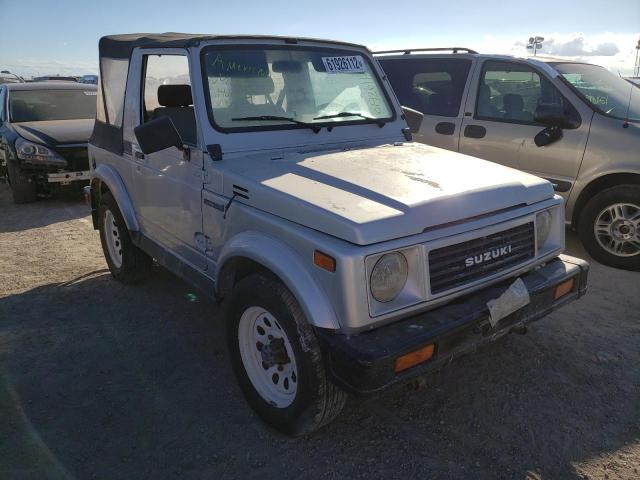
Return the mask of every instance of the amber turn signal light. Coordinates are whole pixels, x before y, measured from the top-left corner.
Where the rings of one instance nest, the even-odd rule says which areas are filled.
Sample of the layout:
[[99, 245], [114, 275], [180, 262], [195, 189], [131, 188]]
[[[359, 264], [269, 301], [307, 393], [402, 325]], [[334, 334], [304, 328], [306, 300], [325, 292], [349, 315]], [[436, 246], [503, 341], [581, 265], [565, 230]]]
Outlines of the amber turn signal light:
[[319, 267], [324, 269], [330, 272], [335, 272], [336, 268], [336, 262], [334, 258], [320, 251], [316, 250], [314, 252], [314, 264]]
[[395, 373], [398, 373], [428, 360], [433, 356], [435, 349], [435, 344], [430, 344], [419, 349], [401, 356], [396, 359], [394, 369]]
[[572, 278], [558, 285], [555, 289], [554, 296], [554, 301], [569, 293], [572, 291], [575, 283], [575, 278]]

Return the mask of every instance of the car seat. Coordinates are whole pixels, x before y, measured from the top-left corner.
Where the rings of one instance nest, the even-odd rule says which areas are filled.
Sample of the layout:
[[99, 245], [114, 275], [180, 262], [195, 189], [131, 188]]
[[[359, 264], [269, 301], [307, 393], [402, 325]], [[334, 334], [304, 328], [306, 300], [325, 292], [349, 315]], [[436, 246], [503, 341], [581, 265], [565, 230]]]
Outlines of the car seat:
[[478, 116], [489, 117], [495, 118], [499, 116], [499, 111], [493, 104], [491, 100], [491, 91], [488, 85], [481, 84], [479, 88], [478, 95]]
[[[230, 77], [230, 102], [228, 107], [214, 111], [214, 120], [218, 119], [220, 123], [226, 126], [232, 125], [234, 118], [261, 116], [270, 115], [277, 116], [281, 116], [285, 115], [285, 111], [272, 100], [271, 95], [275, 90], [275, 86], [272, 77]], [[252, 97], [259, 97], [255, 99]]]
[[503, 118], [512, 120], [527, 121], [533, 121], [533, 113], [524, 110], [524, 102], [522, 96], [517, 94], [505, 94], [503, 97], [503, 107], [504, 111]]
[[182, 84], [174, 85], [162, 85], [158, 87], [157, 94], [158, 103], [162, 106], [155, 109], [152, 115], [152, 119], [154, 119], [166, 116], [172, 120], [184, 143], [195, 144], [197, 140], [196, 122], [190, 85]]

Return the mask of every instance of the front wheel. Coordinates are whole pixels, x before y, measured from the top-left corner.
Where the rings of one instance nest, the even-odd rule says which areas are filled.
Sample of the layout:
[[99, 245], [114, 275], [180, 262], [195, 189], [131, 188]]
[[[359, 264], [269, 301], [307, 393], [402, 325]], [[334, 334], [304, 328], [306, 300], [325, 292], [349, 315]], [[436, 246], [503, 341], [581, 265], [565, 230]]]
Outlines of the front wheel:
[[227, 320], [227, 341], [233, 367], [240, 386], [249, 404], [266, 423], [287, 434], [297, 436], [312, 432], [333, 420], [341, 412], [346, 400], [346, 394], [331, 382], [327, 377], [321, 353], [316, 336], [291, 292], [275, 278], [266, 274], [253, 274], [241, 280], [235, 287], [229, 300]]
[[116, 279], [124, 283], [135, 283], [147, 276], [154, 260], [133, 244], [124, 220], [117, 204], [111, 194], [107, 192], [102, 194], [99, 210], [99, 229], [101, 242], [106, 260], [112, 275]]
[[640, 270], [640, 185], [621, 185], [601, 191], [589, 200], [579, 215], [578, 230], [580, 238], [589, 254], [598, 261], [609, 266], [630, 270]]
[[15, 162], [8, 160], [7, 163], [7, 169], [8, 179], [11, 190], [14, 203], [18, 204], [34, 202], [37, 198], [37, 188], [35, 183], [29, 178], [22, 173], [19, 167]]

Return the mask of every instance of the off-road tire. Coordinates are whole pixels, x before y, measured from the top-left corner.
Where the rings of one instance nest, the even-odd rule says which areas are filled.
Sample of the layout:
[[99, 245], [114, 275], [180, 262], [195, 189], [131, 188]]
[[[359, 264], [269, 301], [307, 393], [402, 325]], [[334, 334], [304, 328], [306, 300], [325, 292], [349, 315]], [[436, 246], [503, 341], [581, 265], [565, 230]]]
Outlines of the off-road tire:
[[19, 166], [14, 162], [8, 159], [7, 166], [8, 179], [11, 190], [14, 203], [19, 204], [35, 202], [37, 198], [37, 185], [21, 172]]
[[[108, 192], [102, 194], [99, 206], [99, 230], [101, 242], [106, 261], [113, 277], [120, 282], [127, 284], [132, 284], [137, 283], [147, 277], [151, 269], [153, 263], [153, 259], [135, 245], [133, 243], [128, 229], [118, 206], [112, 195]], [[105, 217], [108, 211], [111, 212], [118, 230], [121, 244], [122, 256], [121, 265], [117, 265], [110, 255], [106, 236], [111, 233], [107, 229], [108, 225], [105, 224]]]
[[604, 264], [612, 267], [635, 271], [640, 270], [640, 253], [633, 256], [618, 256], [605, 250], [599, 243], [596, 238], [594, 231], [594, 225], [600, 212], [609, 206], [620, 203], [628, 203], [640, 206], [640, 185], [627, 184], [629, 185], [620, 185], [603, 190], [590, 199], [580, 212], [578, 219], [578, 232], [580, 239], [588, 253], [596, 260]]
[[[310, 433], [331, 422], [342, 411], [348, 394], [341, 390], [328, 379], [318, 340], [294, 296], [275, 276], [259, 273], [247, 276], [234, 287], [226, 307], [226, 336], [231, 360], [236, 377], [248, 403], [265, 422], [276, 429], [291, 436], [298, 436]], [[267, 311], [275, 317], [287, 335], [294, 353], [298, 377], [298, 382], [294, 400], [289, 406], [282, 408], [275, 407], [264, 399], [251, 382], [241, 356], [239, 341], [239, 326], [242, 315], [249, 307], [259, 307]]]

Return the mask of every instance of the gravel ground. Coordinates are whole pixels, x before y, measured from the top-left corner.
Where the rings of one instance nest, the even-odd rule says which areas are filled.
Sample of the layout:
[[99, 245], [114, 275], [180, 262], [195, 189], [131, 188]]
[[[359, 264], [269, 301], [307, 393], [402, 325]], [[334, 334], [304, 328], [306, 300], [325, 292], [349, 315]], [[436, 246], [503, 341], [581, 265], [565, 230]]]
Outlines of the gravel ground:
[[[55, 199], [14, 207], [5, 186], [0, 184], [0, 478], [7, 479], [275, 478], [505, 478], [550, 479], [573, 478], [640, 478], [640, 275], [592, 264], [589, 295], [534, 325], [526, 336], [511, 336], [428, 377], [424, 388], [415, 392], [399, 386], [375, 398], [352, 398], [337, 421], [310, 437], [291, 440], [265, 427], [246, 405], [235, 382], [225, 352], [219, 311], [215, 305], [193, 293], [186, 284], [159, 268], [146, 284], [126, 288], [113, 280], [106, 269], [97, 232], [92, 230], [87, 208], [76, 199]], [[569, 232], [569, 254], [586, 256]]]

